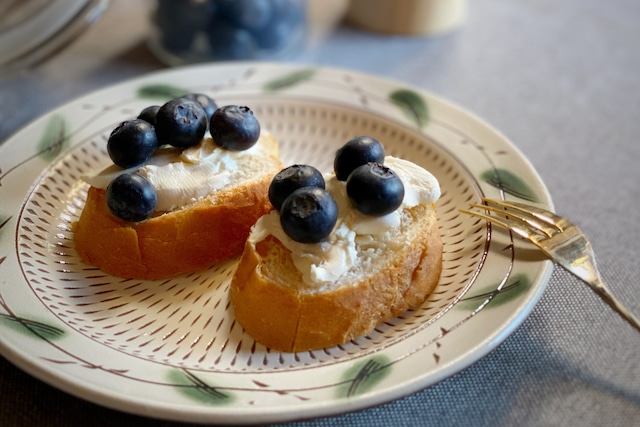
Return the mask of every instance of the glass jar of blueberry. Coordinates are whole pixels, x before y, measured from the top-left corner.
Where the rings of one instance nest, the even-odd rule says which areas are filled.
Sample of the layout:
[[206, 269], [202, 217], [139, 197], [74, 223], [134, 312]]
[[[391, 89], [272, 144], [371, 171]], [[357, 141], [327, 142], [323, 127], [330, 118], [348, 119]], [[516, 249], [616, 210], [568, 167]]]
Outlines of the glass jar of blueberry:
[[175, 65], [220, 60], [274, 60], [290, 58], [300, 51], [306, 42], [307, 28], [307, 13], [306, 0], [157, 0], [155, 9], [152, 15], [153, 31], [149, 41], [149, 46], [159, 59], [170, 65]]

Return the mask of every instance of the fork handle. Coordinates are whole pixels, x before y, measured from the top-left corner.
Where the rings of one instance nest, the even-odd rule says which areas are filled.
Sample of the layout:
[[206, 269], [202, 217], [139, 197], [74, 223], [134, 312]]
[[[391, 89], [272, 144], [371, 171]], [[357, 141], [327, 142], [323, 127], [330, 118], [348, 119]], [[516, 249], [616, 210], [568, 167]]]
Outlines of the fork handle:
[[640, 332], [640, 319], [633, 314], [613, 295], [603, 281], [597, 281], [594, 283], [589, 283], [590, 287], [611, 307], [625, 320], [632, 326]]

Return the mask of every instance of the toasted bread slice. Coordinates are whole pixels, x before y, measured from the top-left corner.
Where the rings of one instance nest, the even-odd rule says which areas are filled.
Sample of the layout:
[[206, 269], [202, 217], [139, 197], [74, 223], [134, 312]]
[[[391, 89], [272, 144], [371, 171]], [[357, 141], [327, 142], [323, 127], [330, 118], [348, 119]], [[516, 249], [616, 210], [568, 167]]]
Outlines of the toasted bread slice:
[[[266, 237], [255, 239], [253, 233], [245, 245], [244, 251], [231, 284], [231, 298], [237, 320], [256, 341], [271, 349], [286, 352], [297, 352], [328, 347], [341, 344], [369, 333], [377, 326], [424, 302], [439, 281], [442, 265], [442, 246], [434, 203], [421, 204], [402, 210], [402, 224], [381, 242], [371, 241], [356, 245], [356, 261], [349, 270], [333, 283], [317, 286], [309, 285], [295, 264], [293, 253], [273, 234], [267, 233]], [[279, 215], [276, 211], [268, 215]]]
[[159, 213], [146, 221], [138, 223], [127, 222], [112, 215], [106, 204], [106, 193], [103, 188], [89, 187], [86, 203], [79, 220], [75, 225], [74, 238], [77, 252], [84, 261], [98, 267], [105, 272], [122, 278], [159, 279], [199, 269], [241, 253], [251, 227], [259, 217], [272, 209], [268, 199], [268, 188], [273, 175], [281, 169], [278, 144], [274, 137], [267, 133], [261, 143], [268, 145], [268, 155], [261, 161], [252, 163], [247, 178], [214, 192], [205, 198], [173, 211]]

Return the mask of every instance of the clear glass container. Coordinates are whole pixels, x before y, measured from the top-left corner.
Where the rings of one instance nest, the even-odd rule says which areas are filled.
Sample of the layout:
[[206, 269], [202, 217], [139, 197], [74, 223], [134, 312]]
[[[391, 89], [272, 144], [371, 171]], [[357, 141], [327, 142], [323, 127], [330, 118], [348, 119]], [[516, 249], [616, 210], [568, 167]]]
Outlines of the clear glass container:
[[159, 59], [169, 65], [174, 65], [221, 60], [278, 60], [291, 58], [305, 46], [307, 35], [307, 0], [158, 0], [152, 15], [152, 33], [149, 40], [149, 47]]
[[107, 8], [109, 0], [0, 0], [0, 77], [8, 76], [27, 71], [37, 66], [52, 57], [74, 41], [91, 25], [99, 19]]

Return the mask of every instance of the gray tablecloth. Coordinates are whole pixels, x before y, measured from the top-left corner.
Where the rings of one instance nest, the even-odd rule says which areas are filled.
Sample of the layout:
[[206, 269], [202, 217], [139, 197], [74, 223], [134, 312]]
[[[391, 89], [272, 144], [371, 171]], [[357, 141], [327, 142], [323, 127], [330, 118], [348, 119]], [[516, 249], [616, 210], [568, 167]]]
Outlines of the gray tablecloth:
[[[549, 188], [557, 210], [576, 221], [592, 240], [604, 276], [617, 295], [635, 312], [640, 314], [640, 205], [640, 46], [640, 3], [636, 0], [470, 0], [468, 18], [461, 31], [435, 38], [385, 37], [340, 25], [332, 32], [319, 32], [295, 62], [346, 68], [405, 81], [455, 102], [488, 121], [508, 137], [528, 157]], [[293, 425], [418, 425], [623, 426], [640, 425], [640, 335], [603, 304], [587, 287], [557, 268], [543, 297], [523, 325], [488, 356], [462, 372], [430, 388], [388, 404], [336, 417], [304, 421]], [[114, 0], [101, 21], [57, 57], [32, 72], [0, 81], [0, 142], [46, 111], [87, 92], [163, 67], [148, 51], [144, 42], [149, 27], [144, 20], [150, 1]], [[78, 426], [177, 425], [110, 410], [71, 396], [32, 378], [0, 357], [0, 426]]]

